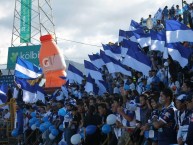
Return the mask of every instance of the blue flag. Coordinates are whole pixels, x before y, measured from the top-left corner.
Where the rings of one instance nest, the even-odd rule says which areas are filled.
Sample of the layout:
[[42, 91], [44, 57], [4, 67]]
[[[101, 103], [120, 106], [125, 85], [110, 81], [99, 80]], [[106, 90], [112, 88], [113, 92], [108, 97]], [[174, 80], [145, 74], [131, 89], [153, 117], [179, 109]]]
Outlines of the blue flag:
[[43, 74], [42, 71], [43, 70], [39, 67], [30, 62], [19, 57], [17, 57], [16, 65], [15, 67], [15, 71], [14, 73], [16, 77], [26, 79], [35, 79], [39, 77]]

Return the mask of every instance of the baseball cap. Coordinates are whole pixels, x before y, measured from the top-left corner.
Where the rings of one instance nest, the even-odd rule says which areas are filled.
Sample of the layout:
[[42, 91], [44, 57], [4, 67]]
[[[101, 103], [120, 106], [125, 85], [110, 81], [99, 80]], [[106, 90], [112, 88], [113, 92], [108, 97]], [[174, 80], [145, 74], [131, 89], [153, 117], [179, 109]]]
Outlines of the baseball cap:
[[178, 96], [177, 95], [176, 100], [178, 100], [182, 102], [182, 103], [186, 101], [187, 95], [186, 94], [182, 94]]

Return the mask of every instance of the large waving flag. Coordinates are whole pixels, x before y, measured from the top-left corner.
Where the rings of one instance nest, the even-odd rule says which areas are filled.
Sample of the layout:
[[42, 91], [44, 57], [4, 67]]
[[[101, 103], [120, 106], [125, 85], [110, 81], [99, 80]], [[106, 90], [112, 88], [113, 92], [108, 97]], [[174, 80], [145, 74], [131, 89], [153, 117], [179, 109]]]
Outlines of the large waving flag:
[[137, 42], [137, 40], [132, 31], [129, 31], [119, 30], [119, 40], [118, 41], [119, 43], [123, 41], [123, 39], [132, 40], [130, 41]]
[[141, 28], [141, 25], [135, 21], [133, 20], [132, 19], [130, 25], [129, 30], [132, 31], [133, 31], [137, 29]]
[[98, 94], [98, 95], [102, 95], [107, 92], [108, 88], [107, 90], [108, 86], [107, 83], [103, 81], [97, 80], [96, 79], [96, 83], [99, 89]]
[[69, 80], [73, 80], [78, 83], [81, 84], [82, 84], [82, 80], [84, 79], [83, 73], [75, 67], [73, 65], [69, 64], [67, 73], [67, 77]]
[[19, 57], [17, 57], [17, 63], [16, 61], [15, 71], [14, 73], [16, 77], [26, 79], [35, 79], [41, 76], [42, 74], [42, 69], [39, 67], [30, 62]]
[[151, 70], [151, 62], [150, 60], [145, 53], [144, 53], [137, 47], [132, 47], [132, 49], [128, 49], [127, 54], [125, 58], [122, 63], [125, 65], [126, 65], [138, 71], [143, 72], [144, 75], [148, 76], [149, 70]]
[[36, 86], [36, 94], [34, 99], [33, 100], [34, 103], [38, 101], [43, 101], [41, 102], [45, 104], [46, 103], [45, 98], [46, 94], [42, 87], [40, 87], [40, 86], [36, 84], [35, 88]]
[[92, 78], [90, 74], [88, 74], [87, 81], [85, 87], [84, 87], [86, 92], [88, 93], [93, 92], [96, 94], [98, 94], [98, 89], [93, 78]]
[[151, 31], [150, 36], [151, 34], [151, 44], [150, 49], [153, 50], [157, 50], [163, 52], [165, 51], [166, 47], [165, 48], [166, 40], [166, 36], [165, 31], [155, 32], [157, 31]]
[[142, 29], [138, 29], [134, 31], [133, 32], [134, 36], [136, 37], [137, 41], [140, 45], [142, 48], [148, 46], [152, 45], [151, 44], [151, 38], [150, 33], [145, 33]]
[[163, 19], [162, 18], [162, 9], [160, 7], [156, 13], [155, 12], [154, 19], [159, 20]]
[[7, 101], [7, 97], [8, 85], [4, 83], [3, 83], [0, 88], [0, 100], [4, 103], [8, 102]]
[[109, 44], [105, 45], [104, 44], [102, 45], [104, 50], [105, 54], [111, 57], [117, 59], [115, 60], [120, 60], [121, 58], [121, 48], [119, 46], [115, 45], [107, 45]]
[[125, 75], [130, 76], [131, 76], [131, 72], [122, 64], [117, 60], [113, 58], [108, 56], [102, 52], [100, 53], [101, 55], [101, 57], [105, 63], [107, 68], [109, 72], [110, 73], [114, 73], [119, 72]]
[[136, 38], [133, 33], [134, 32], [130, 31], [119, 30], [119, 38], [118, 42], [122, 42], [124, 38], [125, 39], [130, 40], [134, 42], [137, 42]]
[[85, 60], [84, 61], [85, 71], [87, 76], [90, 74], [93, 79], [98, 80], [103, 80], [102, 75], [102, 73], [98, 70], [99, 69], [90, 62]]
[[23, 91], [23, 101], [26, 103], [34, 103], [34, 99], [36, 96], [36, 94], [37, 90], [36, 85], [30, 85], [30, 84], [26, 79], [22, 79], [16, 78], [15, 80], [17, 84], [20, 84], [21, 88]]
[[192, 42], [193, 42], [193, 30], [189, 28], [189, 27], [184, 24], [180, 23], [179, 21], [171, 20], [166, 20], [166, 37], [167, 43], [183, 42], [185, 41]]
[[105, 64], [99, 54], [94, 54], [92, 55], [88, 55], [90, 59], [90, 60], [98, 69], [102, 68], [103, 64], [104, 66]]
[[174, 60], [178, 61], [181, 67], [185, 67], [188, 63], [188, 59], [191, 54], [193, 51], [189, 48], [185, 47], [179, 43], [169, 43], [171, 44], [167, 44], [168, 52], [168, 53], [172, 58]]
[[132, 49], [133, 47], [138, 48], [139, 48], [140, 51], [139, 44], [134, 42], [133, 42], [129, 40], [124, 39], [121, 46], [122, 56], [125, 57], [127, 53], [128, 49]]

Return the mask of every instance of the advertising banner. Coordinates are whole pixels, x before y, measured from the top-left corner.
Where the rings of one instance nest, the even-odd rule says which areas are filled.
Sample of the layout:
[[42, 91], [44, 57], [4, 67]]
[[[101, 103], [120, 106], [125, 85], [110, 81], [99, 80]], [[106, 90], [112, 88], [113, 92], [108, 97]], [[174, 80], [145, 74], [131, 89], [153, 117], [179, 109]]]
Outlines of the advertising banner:
[[31, 42], [31, 8], [32, 4], [31, 0], [21, 0], [21, 10], [20, 25], [20, 43], [26, 43]]
[[8, 69], [14, 69], [15, 67], [16, 60], [17, 56], [21, 57], [21, 58], [29, 61], [33, 63], [38, 66], [39, 66], [39, 55], [40, 45], [34, 45], [32, 46], [27, 46], [13, 47], [9, 47], [8, 53], [7, 68]]

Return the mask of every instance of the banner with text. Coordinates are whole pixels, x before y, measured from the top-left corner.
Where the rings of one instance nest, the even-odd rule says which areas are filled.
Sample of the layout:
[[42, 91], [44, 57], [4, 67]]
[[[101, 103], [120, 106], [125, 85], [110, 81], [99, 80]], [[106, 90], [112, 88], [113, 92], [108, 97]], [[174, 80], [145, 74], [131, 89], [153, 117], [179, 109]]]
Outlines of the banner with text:
[[31, 13], [32, 1], [30, 0], [21, 0], [21, 10], [20, 25], [20, 43], [26, 43], [31, 42]]
[[8, 69], [14, 69], [15, 67], [16, 60], [17, 56], [21, 57], [21, 58], [29, 61], [37, 65], [38, 67], [39, 65], [39, 55], [40, 45], [34, 45], [32, 46], [27, 46], [13, 47], [9, 47], [8, 53], [7, 68]]

